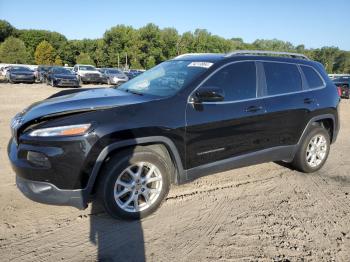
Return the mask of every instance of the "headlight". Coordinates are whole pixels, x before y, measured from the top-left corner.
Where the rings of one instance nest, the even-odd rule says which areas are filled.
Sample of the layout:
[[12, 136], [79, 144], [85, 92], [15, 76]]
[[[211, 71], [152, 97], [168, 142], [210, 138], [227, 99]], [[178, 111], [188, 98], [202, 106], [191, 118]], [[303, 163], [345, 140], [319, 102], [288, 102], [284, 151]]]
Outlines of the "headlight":
[[52, 136], [65, 136], [78, 135], [82, 135], [86, 133], [89, 128], [90, 128], [91, 124], [81, 124], [77, 125], [73, 125], [56, 127], [55, 127], [39, 129], [33, 131], [28, 135], [31, 136], [49, 137]]

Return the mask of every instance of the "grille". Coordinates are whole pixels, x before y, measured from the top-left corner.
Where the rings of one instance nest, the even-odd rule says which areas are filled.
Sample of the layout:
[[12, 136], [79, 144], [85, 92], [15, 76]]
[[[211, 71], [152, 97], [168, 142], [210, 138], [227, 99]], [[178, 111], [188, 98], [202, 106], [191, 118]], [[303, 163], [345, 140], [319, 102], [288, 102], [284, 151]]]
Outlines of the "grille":
[[88, 73], [84, 75], [87, 77], [98, 77], [101, 75], [94, 73]]

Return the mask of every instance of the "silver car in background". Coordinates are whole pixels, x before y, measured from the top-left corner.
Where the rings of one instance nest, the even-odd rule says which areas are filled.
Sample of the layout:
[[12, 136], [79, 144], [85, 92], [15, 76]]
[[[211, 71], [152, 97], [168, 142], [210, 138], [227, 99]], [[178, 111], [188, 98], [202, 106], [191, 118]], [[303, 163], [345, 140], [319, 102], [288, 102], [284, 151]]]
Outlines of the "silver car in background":
[[121, 70], [114, 68], [102, 68], [98, 70], [106, 77], [106, 83], [109, 85], [119, 85], [124, 83], [128, 81], [129, 79]]

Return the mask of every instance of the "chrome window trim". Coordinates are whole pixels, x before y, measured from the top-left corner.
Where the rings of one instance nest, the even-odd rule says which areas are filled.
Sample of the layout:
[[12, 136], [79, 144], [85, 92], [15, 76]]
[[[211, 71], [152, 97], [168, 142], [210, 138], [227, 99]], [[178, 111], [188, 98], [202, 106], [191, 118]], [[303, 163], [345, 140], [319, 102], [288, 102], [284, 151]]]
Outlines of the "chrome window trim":
[[[221, 66], [214, 71], [197, 85], [188, 97], [187, 102], [187, 103], [192, 104], [196, 104], [190, 99], [197, 89], [200, 88], [203, 83], [204, 83], [212, 76], [220, 70], [232, 64], [242, 62], [254, 62], [255, 64], [256, 69], [257, 71], [257, 67], [256, 62], [267, 62], [278, 63], [291, 64], [297, 66], [298, 70], [300, 69], [302, 71], [301, 66], [307, 66], [312, 68], [318, 74], [322, 81], [324, 85], [316, 88], [313, 88], [303, 89], [304, 82], [302, 85], [302, 90], [298, 91], [279, 94], [267, 96], [257, 96], [258, 89], [257, 87], [256, 96], [257, 97], [253, 98], [245, 99], [232, 101], [210, 102], [201, 102], [201, 104], [227, 104], [243, 102], [248, 101], [257, 100], [276, 97], [289, 95], [294, 94], [298, 94], [323, 89], [326, 87], [326, 83], [324, 79], [321, 75], [313, 66], [309, 65], [302, 64], [289, 62], [280, 61], [276, 61], [262, 60], [258, 59], [260, 60], [244, 60], [234, 61]], [[302, 81], [303, 82], [303, 76], [300, 71], [300, 76]], [[258, 79], [256, 79], [256, 83], [258, 86]]]

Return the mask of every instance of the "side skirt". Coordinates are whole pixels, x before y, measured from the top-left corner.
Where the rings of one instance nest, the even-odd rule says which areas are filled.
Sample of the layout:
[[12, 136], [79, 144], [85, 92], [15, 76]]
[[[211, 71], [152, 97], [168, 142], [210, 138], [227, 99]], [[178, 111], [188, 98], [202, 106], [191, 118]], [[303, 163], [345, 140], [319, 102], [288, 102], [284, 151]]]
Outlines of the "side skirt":
[[207, 164], [196, 167], [190, 169], [185, 171], [185, 174], [181, 178], [179, 182], [184, 183], [198, 178], [204, 176], [225, 171], [237, 168], [258, 164], [267, 162], [283, 160], [287, 161], [292, 161], [294, 154], [297, 145], [291, 145], [289, 146], [280, 146], [262, 150], [230, 158]]

